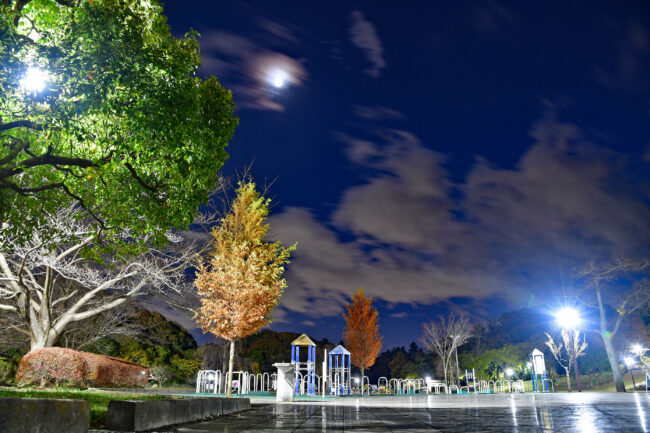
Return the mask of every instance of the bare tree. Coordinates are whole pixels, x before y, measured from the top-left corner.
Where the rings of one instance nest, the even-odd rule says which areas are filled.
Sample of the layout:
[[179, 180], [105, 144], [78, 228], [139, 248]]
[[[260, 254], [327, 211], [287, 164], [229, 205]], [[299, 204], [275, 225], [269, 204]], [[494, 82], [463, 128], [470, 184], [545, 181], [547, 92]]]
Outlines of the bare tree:
[[10, 230], [2, 230], [0, 234], [0, 312], [15, 324], [13, 330], [29, 338], [31, 350], [55, 345], [76, 324], [115, 310], [131, 300], [145, 296], [191, 293], [191, 285], [186, 280], [185, 270], [195, 259], [202, 243], [195, 237], [191, 238], [177, 233], [167, 232], [168, 245], [160, 248], [126, 230], [112, 235], [111, 240], [126, 245], [147, 245], [143, 252], [122, 257], [111, 253], [101, 253], [103, 245], [101, 235], [78, 207], [59, 208], [56, 214], [47, 215], [45, 219], [50, 237], [42, 237], [37, 230], [28, 242], [12, 236]]
[[[575, 364], [576, 360], [580, 357], [585, 355], [588, 346], [584, 337], [581, 343], [580, 340], [580, 332], [577, 330], [568, 331], [563, 329], [561, 332], [563, 343], [556, 344], [550, 334], [546, 333], [548, 340], [544, 343], [548, 346], [557, 362], [565, 369], [568, 390], [571, 391], [571, 381], [570, 374], [571, 366]], [[563, 353], [566, 353], [566, 359]]]
[[64, 330], [59, 339], [58, 345], [76, 350], [86, 350], [92, 346], [95, 350], [107, 350], [110, 346], [104, 343], [110, 338], [122, 337], [127, 336], [135, 339], [139, 338], [143, 330], [141, 325], [136, 319], [137, 310], [136, 301], [132, 299], [126, 302], [119, 307], [103, 312], [84, 320], [70, 323]]
[[[589, 306], [595, 308], [599, 311], [599, 327], [596, 331], [602, 338], [613, 375], [617, 392], [626, 392], [616, 350], [613, 342], [623, 320], [650, 303], [650, 280], [639, 273], [647, 272], [648, 266], [648, 261], [633, 261], [629, 259], [616, 259], [607, 263], [599, 264], [591, 262], [579, 270], [578, 274], [584, 281], [582, 300]], [[613, 319], [607, 317], [607, 304], [617, 311]]]
[[451, 358], [457, 348], [466, 342], [471, 336], [471, 327], [469, 321], [464, 317], [457, 318], [454, 313], [450, 313], [448, 317], [440, 316], [437, 322], [431, 321], [423, 325], [423, 335], [422, 342], [427, 350], [436, 354], [440, 358], [443, 369], [445, 383], [447, 383], [448, 372]]

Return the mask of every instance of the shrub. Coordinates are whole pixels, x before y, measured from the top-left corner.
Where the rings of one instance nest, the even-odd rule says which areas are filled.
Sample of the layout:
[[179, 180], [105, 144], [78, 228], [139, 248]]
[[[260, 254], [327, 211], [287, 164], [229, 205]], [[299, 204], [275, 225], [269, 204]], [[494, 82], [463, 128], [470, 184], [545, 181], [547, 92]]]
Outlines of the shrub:
[[88, 383], [94, 386], [105, 387], [140, 387], [146, 385], [150, 374], [149, 369], [138, 364], [117, 358], [90, 353], [82, 353], [88, 364], [89, 372], [87, 379]]
[[88, 369], [87, 364], [81, 353], [70, 349], [58, 348], [45, 348], [32, 351], [26, 354], [21, 360], [16, 377], [16, 381], [19, 386], [34, 385], [38, 385], [42, 387], [49, 385], [66, 385], [78, 387], [85, 387], [85, 379], [88, 373]]
[[96, 386], [101, 387], [128, 387], [143, 386], [147, 384], [149, 373], [147, 368], [134, 363], [111, 357], [61, 348], [45, 348], [30, 352], [22, 358], [16, 377], [19, 386], [32, 385], [46, 386], [51, 385], [64, 385], [76, 387]]
[[155, 365], [150, 368], [151, 376], [152, 380], [159, 385], [163, 385], [170, 382], [173, 376], [173, 372], [168, 367], [161, 365]]
[[15, 368], [14, 364], [11, 360], [0, 357], [0, 385], [11, 385], [13, 382], [15, 372]]

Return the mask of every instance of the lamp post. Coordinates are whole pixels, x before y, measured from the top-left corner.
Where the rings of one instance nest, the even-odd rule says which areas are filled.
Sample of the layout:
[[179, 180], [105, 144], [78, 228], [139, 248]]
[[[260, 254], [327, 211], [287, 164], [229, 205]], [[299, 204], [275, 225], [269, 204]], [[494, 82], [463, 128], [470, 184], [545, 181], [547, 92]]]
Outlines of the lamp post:
[[633, 392], [634, 392], [636, 388], [633, 373], [633, 367], [635, 363], [634, 359], [631, 357], [625, 357], [624, 360], [625, 364], [630, 372], [632, 380], [632, 382]]
[[[566, 307], [559, 310], [555, 315], [557, 323], [564, 329], [570, 332], [577, 332], [577, 328], [581, 321], [581, 319], [578, 311], [572, 308]], [[574, 367], [576, 378], [576, 383], [578, 392], [582, 392], [579, 369], [578, 368], [577, 354], [575, 352], [575, 346], [573, 336], [572, 337], [571, 351], [573, 352], [574, 363]]]

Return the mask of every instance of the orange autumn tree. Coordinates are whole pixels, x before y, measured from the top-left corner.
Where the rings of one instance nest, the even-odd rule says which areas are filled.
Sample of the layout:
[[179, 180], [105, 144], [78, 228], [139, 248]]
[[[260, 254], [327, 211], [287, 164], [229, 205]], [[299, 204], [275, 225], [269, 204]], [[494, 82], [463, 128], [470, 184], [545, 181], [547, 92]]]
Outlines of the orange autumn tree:
[[372, 306], [372, 298], [365, 297], [363, 288], [359, 288], [357, 292], [351, 299], [351, 303], [346, 304], [346, 313], [343, 314], [346, 324], [343, 335], [343, 340], [345, 345], [351, 354], [351, 362], [361, 369], [361, 374], [363, 379], [365, 369], [370, 367], [374, 364], [382, 346], [382, 338], [379, 333], [378, 314], [377, 310]]
[[251, 180], [240, 183], [228, 213], [212, 231], [212, 249], [207, 259], [200, 259], [195, 283], [201, 304], [197, 318], [202, 329], [230, 342], [230, 351], [226, 390], [228, 397], [232, 396], [232, 377], [235, 341], [252, 334], [271, 322], [271, 313], [278, 303], [286, 283], [283, 277], [284, 269], [295, 246], [284, 248], [280, 242], [268, 242], [267, 237], [269, 226], [266, 222], [270, 201], [259, 194]]

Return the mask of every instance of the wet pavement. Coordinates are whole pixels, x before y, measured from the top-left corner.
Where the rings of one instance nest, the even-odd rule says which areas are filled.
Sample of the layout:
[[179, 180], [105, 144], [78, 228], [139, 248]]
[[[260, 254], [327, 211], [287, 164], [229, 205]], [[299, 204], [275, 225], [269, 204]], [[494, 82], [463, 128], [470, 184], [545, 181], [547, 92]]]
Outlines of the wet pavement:
[[554, 394], [538, 394], [438, 396], [341, 398], [336, 400], [317, 401], [288, 404], [257, 403], [251, 410], [217, 418], [211, 421], [179, 426], [165, 432], [343, 432], [460, 432], [464, 433], [479, 432], [578, 432], [585, 433], [608, 432], [647, 432], [650, 425], [650, 394], [640, 393], [617, 394], [613, 393], [558, 393]]

